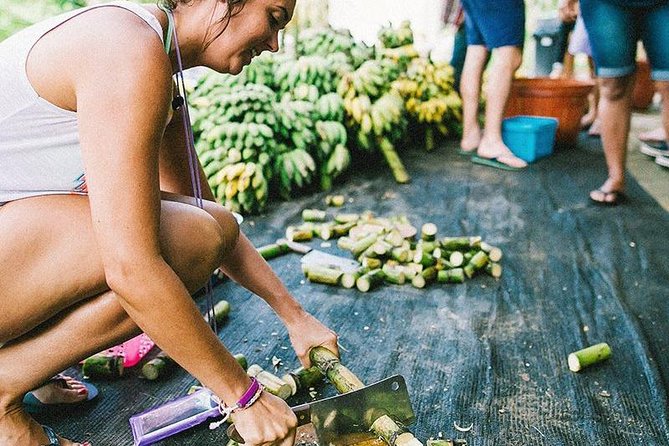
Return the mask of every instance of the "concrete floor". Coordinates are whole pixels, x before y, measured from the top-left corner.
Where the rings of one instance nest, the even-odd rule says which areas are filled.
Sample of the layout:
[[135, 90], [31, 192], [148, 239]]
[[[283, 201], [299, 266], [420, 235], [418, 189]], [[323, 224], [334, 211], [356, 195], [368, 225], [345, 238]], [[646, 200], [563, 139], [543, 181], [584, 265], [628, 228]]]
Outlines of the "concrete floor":
[[662, 167], [654, 162], [654, 159], [639, 152], [639, 142], [637, 135], [642, 132], [653, 129], [661, 125], [661, 121], [658, 108], [654, 106], [649, 111], [636, 113], [633, 114], [629, 143], [627, 166], [629, 172], [637, 181], [664, 209], [669, 211], [669, 168]]

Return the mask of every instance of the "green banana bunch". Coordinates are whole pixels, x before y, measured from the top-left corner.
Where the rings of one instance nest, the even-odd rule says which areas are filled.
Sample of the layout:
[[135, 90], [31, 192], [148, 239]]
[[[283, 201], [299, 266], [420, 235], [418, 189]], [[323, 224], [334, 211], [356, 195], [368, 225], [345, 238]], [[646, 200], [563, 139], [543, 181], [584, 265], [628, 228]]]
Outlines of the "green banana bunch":
[[332, 66], [327, 58], [316, 55], [299, 57], [297, 60], [285, 61], [277, 67], [274, 74], [276, 87], [281, 94], [290, 91], [299, 85], [304, 84], [315, 86], [321, 94], [329, 93], [335, 91], [340, 77], [336, 67]]
[[336, 53], [342, 53], [346, 55], [348, 64], [355, 68], [359, 67], [364, 61], [371, 59], [374, 55], [374, 49], [354, 40], [349, 30], [335, 30], [330, 27], [324, 27], [322, 28], [310, 28], [302, 30], [299, 34], [296, 47], [298, 55], [318, 55], [324, 57]]
[[316, 112], [320, 120], [343, 122], [344, 120], [344, 100], [336, 93], [330, 93], [320, 97], [316, 102], [315, 105]]
[[314, 159], [305, 149], [297, 148], [285, 150], [275, 158], [274, 170], [276, 174], [278, 190], [281, 197], [288, 199], [297, 191], [312, 184], [316, 170], [316, 165]]
[[395, 65], [399, 67], [401, 72], [405, 72], [413, 59], [420, 57], [420, 56], [413, 44], [412, 44], [402, 46], [393, 48], [384, 48], [381, 52], [381, 56], [385, 59], [391, 60]]
[[314, 126], [315, 106], [307, 101], [287, 101], [274, 104], [274, 111], [277, 121], [274, 130], [275, 135], [279, 141], [295, 148], [304, 150], [308, 152], [313, 144], [317, 141]]
[[375, 60], [369, 60], [365, 62], [356, 70], [343, 76], [339, 83], [337, 91], [345, 99], [357, 96], [367, 96], [372, 100], [378, 98], [389, 89], [390, 85], [384, 65], [381, 61]]
[[314, 104], [318, 101], [320, 96], [318, 88], [316, 86], [307, 84], [299, 84], [289, 91], [282, 95], [282, 102], [291, 101], [305, 101]]
[[218, 201], [225, 205], [230, 210], [244, 214], [247, 213], [256, 213], [262, 210], [266, 206], [268, 195], [268, 183], [263, 173], [263, 168], [258, 164], [251, 162], [238, 162], [224, 167], [213, 176], [209, 178], [209, 183]]
[[406, 45], [410, 45], [414, 43], [414, 38], [412, 29], [409, 21], [406, 20], [401, 22], [398, 28], [393, 28], [391, 24], [382, 28], [378, 33], [378, 37], [381, 43], [384, 48], [397, 48]]

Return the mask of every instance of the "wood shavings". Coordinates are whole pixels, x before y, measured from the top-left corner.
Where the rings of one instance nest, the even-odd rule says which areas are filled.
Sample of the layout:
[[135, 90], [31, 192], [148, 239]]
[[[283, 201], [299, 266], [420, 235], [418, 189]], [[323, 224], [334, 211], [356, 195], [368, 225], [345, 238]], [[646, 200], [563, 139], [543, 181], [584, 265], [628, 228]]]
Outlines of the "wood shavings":
[[611, 396], [610, 392], [606, 391], [607, 390], [603, 390], [599, 392], [599, 395], [602, 397], [608, 398], [611, 397]]
[[454, 421], [453, 424], [454, 427], [457, 431], [462, 432], [469, 432], [473, 427], [473, 423], [466, 427], [462, 427], [458, 425], [458, 423]]
[[273, 356], [271, 361], [275, 371], [282, 365], [282, 359], [278, 358], [277, 356]]

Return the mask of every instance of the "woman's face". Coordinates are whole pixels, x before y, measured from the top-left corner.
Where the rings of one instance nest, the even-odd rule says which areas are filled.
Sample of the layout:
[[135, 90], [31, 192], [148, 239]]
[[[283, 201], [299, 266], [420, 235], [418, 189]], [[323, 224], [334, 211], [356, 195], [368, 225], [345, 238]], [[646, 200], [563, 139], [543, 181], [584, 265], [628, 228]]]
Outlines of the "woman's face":
[[[202, 64], [220, 72], [237, 74], [247, 65], [251, 62], [252, 58], [267, 50], [275, 52], [279, 49], [278, 32], [285, 27], [292, 17], [295, 6], [295, 0], [246, 0], [241, 9], [231, 18], [228, 27], [202, 52]], [[219, 20], [224, 15], [226, 7], [224, 3], [217, 1], [213, 21]], [[217, 35], [226, 21], [222, 23], [216, 23], [211, 26], [210, 35]]]

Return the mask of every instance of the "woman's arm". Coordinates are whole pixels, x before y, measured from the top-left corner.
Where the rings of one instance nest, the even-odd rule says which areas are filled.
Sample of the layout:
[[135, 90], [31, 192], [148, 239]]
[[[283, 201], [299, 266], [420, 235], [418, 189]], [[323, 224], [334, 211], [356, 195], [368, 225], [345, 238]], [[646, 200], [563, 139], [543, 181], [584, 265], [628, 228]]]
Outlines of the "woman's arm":
[[129, 20], [125, 10], [106, 14], [124, 14], [124, 21], [112, 20], [113, 28], [103, 22], [91, 32], [90, 40], [98, 43], [80, 45], [81, 63], [71, 81], [76, 95], [80, 137], [93, 225], [108, 284], [132, 319], [172, 357], [228, 403], [233, 404], [249, 385], [248, 378], [203, 320], [183, 283], [161, 255], [159, 235], [160, 213], [160, 196], [158, 170], [158, 150], [171, 98], [171, 76], [169, 62], [155, 33], [145, 26], [137, 26], [136, 20]]

